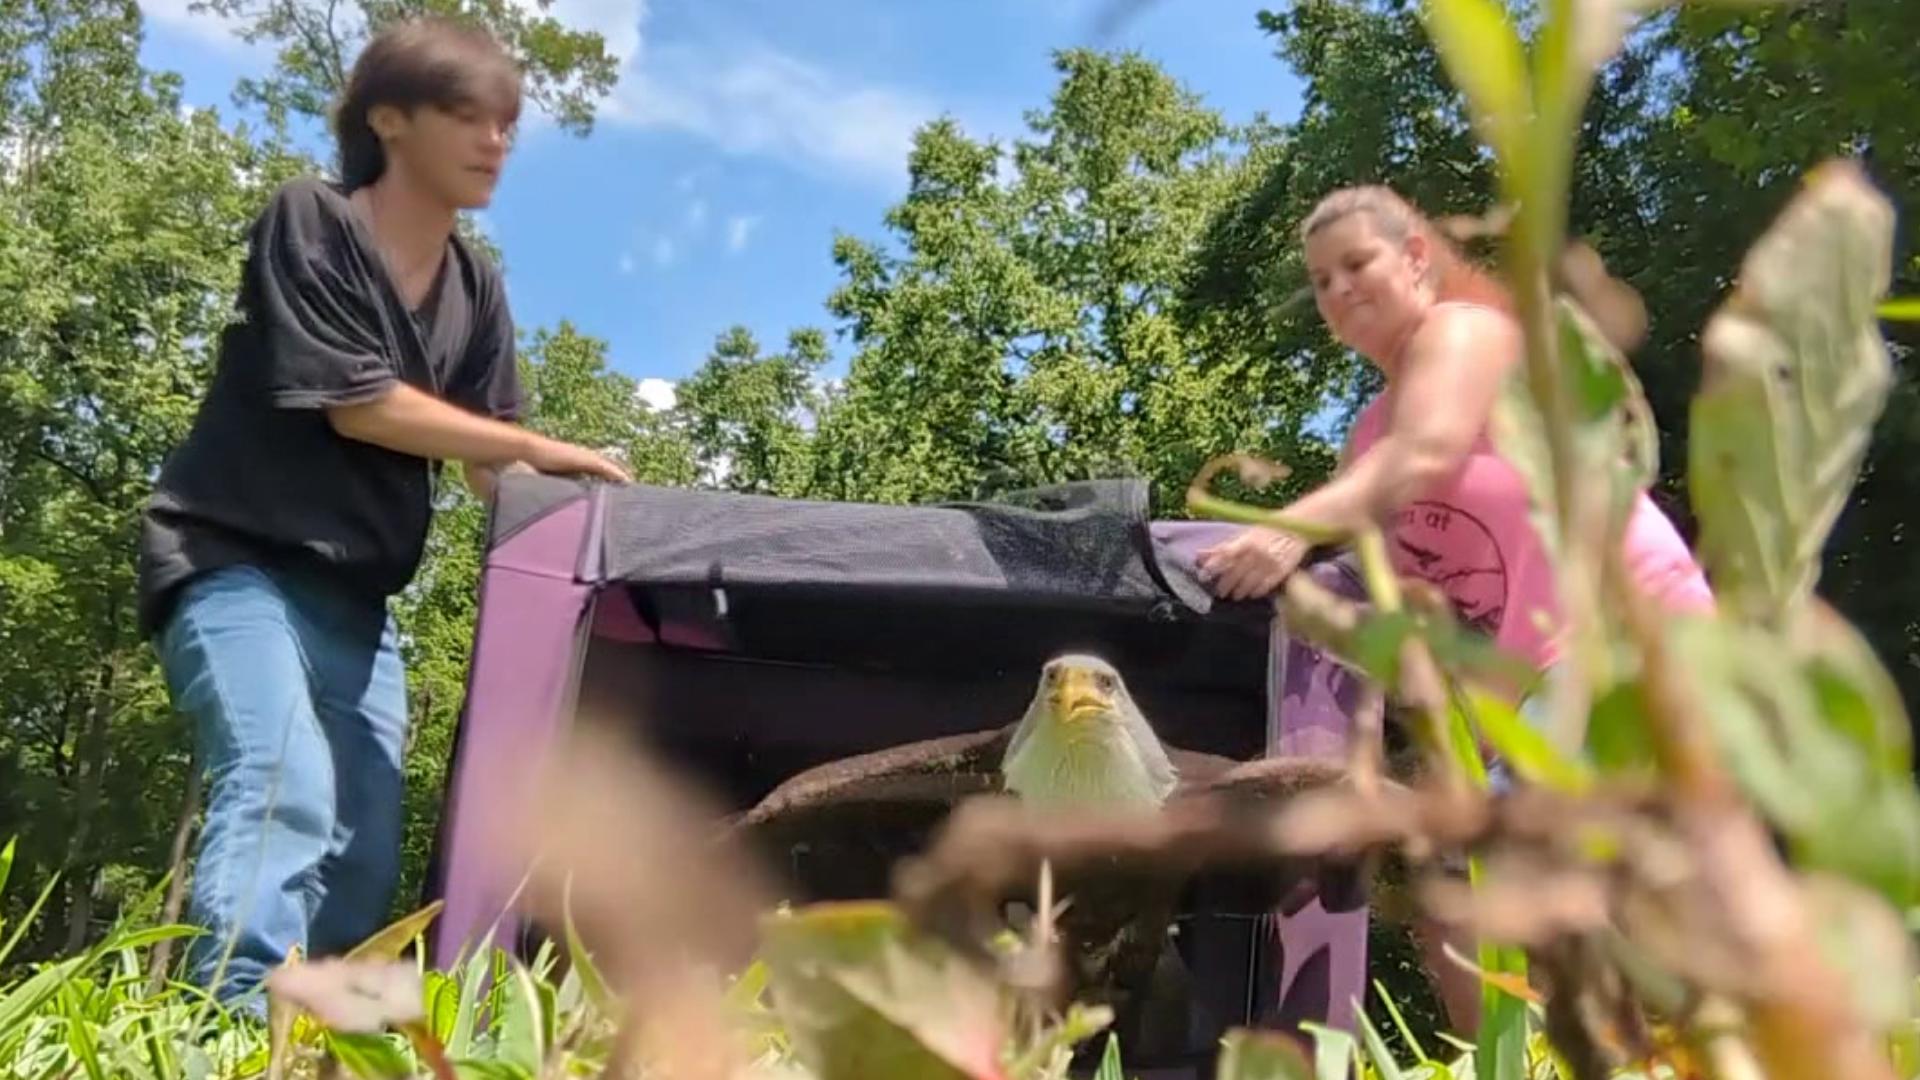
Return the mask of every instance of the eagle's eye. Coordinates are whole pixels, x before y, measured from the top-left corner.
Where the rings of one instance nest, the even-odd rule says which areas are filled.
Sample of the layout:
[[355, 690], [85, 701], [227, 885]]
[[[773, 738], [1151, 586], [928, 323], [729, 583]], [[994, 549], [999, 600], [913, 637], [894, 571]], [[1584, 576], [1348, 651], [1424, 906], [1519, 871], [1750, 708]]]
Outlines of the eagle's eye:
[[1110, 693], [1114, 691], [1116, 687], [1116, 680], [1113, 675], [1106, 673], [1100, 673], [1096, 675], [1096, 684], [1100, 691], [1104, 693]]

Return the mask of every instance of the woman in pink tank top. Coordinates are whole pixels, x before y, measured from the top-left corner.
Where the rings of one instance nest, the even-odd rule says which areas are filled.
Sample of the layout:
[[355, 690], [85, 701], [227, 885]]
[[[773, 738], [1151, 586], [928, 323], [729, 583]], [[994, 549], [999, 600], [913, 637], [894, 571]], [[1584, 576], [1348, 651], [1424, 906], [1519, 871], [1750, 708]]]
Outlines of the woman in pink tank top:
[[[1495, 449], [1487, 430], [1501, 383], [1522, 358], [1523, 340], [1503, 286], [1471, 265], [1420, 213], [1387, 187], [1366, 186], [1339, 190], [1324, 198], [1301, 226], [1305, 257], [1318, 309], [1335, 337], [1373, 362], [1386, 377], [1386, 389], [1356, 418], [1337, 475], [1286, 508], [1288, 515], [1346, 530], [1370, 519], [1385, 524], [1396, 570], [1431, 583], [1447, 594], [1463, 620], [1543, 671], [1557, 657], [1558, 618], [1551, 565], [1529, 517], [1529, 497], [1522, 475]], [[1712, 603], [1703, 573], [1667, 516], [1642, 492], [1626, 532], [1627, 562], [1641, 588], [1675, 606], [1698, 608]], [[1252, 528], [1198, 555], [1198, 567], [1221, 597], [1243, 599], [1268, 595], [1296, 568], [1309, 546], [1297, 536], [1275, 529]]]
[[[1357, 417], [1335, 477], [1285, 508], [1289, 516], [1344, 530], [1372, 521], [1383, 523], [1397, 572], [1430, 582], [1447, 595], [1462, 619], [1544, 672], [1556, 660], [1558, 615], [1551, 565], [1529, 517], [1529, 495], [1521, 475], [1495, 448], [1486, 430], [1502, 382], [1522, 358], [1522, 334], [1500, 282], [1477, 270], [1415, 209], [1387, 187], [1368, 186], [1338, 190], [1324, 198], [1301, 226], [1306, 262], [1319, 312], [1336, 338], [1374, 363], [1386, 377], [1386, 390]], [[1675, 607], [1709, 607], [1712, 598], [1700, 568], [1672, 524], [1643, 492], [1624, 536], [1628, 564], [1641, 589]], [[1197, 555], [1196, 567], [1216, 594], [1247, 600], [1270, 594], [1297, 568], [1310, 545], [1285, 531], [1254, 526]], [[1454, 1026], [1470, 1034], [1478, 1025], [1479, 982], [1443, 959], [1443, 941], [1470, 954], [1474, 943], [1422, 919], [1421, 945]]]

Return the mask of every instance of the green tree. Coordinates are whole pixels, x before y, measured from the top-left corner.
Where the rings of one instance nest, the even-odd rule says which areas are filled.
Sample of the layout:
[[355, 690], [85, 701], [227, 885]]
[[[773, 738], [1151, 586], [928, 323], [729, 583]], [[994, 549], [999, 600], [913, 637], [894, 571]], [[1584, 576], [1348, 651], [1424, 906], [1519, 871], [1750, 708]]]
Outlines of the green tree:
[[815, 379], [829, 358], [825, 335], [811, 328], [792, 333], [785, 353], [762, 355], [758, 343], [744, 327], [735, 327], [721, 335], [706, 363], [676, 388], [675, 419], [695, 454], [700, 484], [746, 493], [789, 495], [804, 494], [810, 479], [811, 427], [825, 399]]
[[1273, 136], [1264, 124], [1236, 132], [1156, 66], [1135, 55], [1104, 55], [1082, 50], [1057, 54], [1058, 86], [1047, 109], [1029, 115], [1029, 136], [1006, 148], [970, 140], [949, 120], [920, 131], [910, 161], [910, 193], [885, 217], [900, 251], [842, 236], [834, 249], [844, 280], [828, 302], [857, 349], [845, 385], [825, 409], [816, 441], [814, 491], [830, 497], [898, 501], [976, 497], [1019, 486], [1122, 472], [1151, 477], [1158, 512], [1175, 512], [1187, 481], [1208, 454], [1237, 447], [1325, 464], [1324, 447], [1304, 432], [1324, 397], [1312, 356], [1264, 353], [1248, 343], [1244, 322], [1194, 309], [1182, 285], [1216, 215], [1253, 179], [1246, 147], [1266, 147]]
[[345, 5], [331, 0], [194, 0], [192, 10], [231, 19], [241, 40], [269, 42], [278, 46], [277, 63], [266, 76], [243, 78], [235, 88], [236, 101], [265, 107], [269, 115], [284, 120], [296, 117], [324, 118], [343, 88], [354, 57], [370, 35], [386, 25], [412, 17], [431, 15], [455, 18], [486, 26], [521, 63], [528, 98], [566, 129], [581, 134], [591, 129], [597, 104], [617, 81], [618, 63], [600, 34], [568, 27], [540, 6], [498, 2], [467, 4], [445, 0], [356, 0]]
[[175, 80], [147, 74], [138, 64], [139, 13], [122, 0], [29, 0], [0, 6], [0, 141], [12, 154], [0, 178], [0, 287], [9, 298], [0, 318], [0, 654], [0, 756], [15, 779], [0, 795], [8, 833], [27, 822], [21, 856], [29, 871], [65, 870], [59, 919], [43, 924], [71, 945], [85, 939], [110, 886], [139, 887], [166, 861], [162, 847], [183, 789], [187, 757], [132, 610], [136, 517], [156, 465], [185, 428], [207, 373], [208, 345], [227, 319], [246, 222], [291, 159], [204, 113], [183, 114]]

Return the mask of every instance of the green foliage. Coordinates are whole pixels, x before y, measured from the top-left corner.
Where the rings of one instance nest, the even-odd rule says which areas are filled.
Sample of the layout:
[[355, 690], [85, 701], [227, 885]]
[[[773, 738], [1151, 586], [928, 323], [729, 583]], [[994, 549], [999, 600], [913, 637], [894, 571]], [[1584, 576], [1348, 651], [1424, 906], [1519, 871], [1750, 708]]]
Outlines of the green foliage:
[[758, 343], [746, 329], [737, 326], [721, 336], [706, 364], [676, 387], [675, 427], [693, 450], [700, 484], [745, 493], [793, 496], [805, 493], [811, 480], [811, 427], [828, 400], [817, 385], [818, 373], [829, 359], [825, 337], [817, 330], [800, 330], [791, 335], [786, 353], [762, 356]]
[[[575, 943], [564, 962], [548, 947], [526, 963], [496, 950], [475, 954], [444, 973], [389, 959], [422, 942], [430, 910], [400, 920], [355, 951], [357, 967], [314, 967], [287, 1001], [297, 1003], [296, 1020], [276, 1062], [265, 1025], [212, 1006], [184, 983], [147, 984], [147, 954], [160, 943], [195, 932], [186, 927], [118, 925], [82, 953], [0, 979], [0, 1055], [22, 1076], [131, 1076], [162, 1080], [318, 1075], [329, 1064], [356, 1078], [514, 1078], [598, 1074], [620, 1051], [622, 1006], [601, 987], [591, 957]], [[886, 905], [824, 905], [770, 917], [763, 955], [727, 982], [721, 1000], [728, 1029], [748, 1058], [747, 1076], [767, 1080], [856, 1080], [861, 1077], [996, 1076], [1017, 1080], [1065, 1080], [1068, 1051], [1098, 1036], [1106, 1020], [1096, 1011], [1075, 1010], [1023, 1037], [1003, 1022], [1012, 1015], [1007, 989], [969, 975], [943, 946], [918, 934]], [[1410, 1072], [1369, 1027], [1363, 1040], [1316, 1027], [1311, 1062], [1294, 1043], [1271, 1034], [1235, 1030], [1222, 1042], [1218, 1080], [1389, 1080], [1402, 1076], [1461, 1076], [1472, 1069], [1470, 1053], [1448, 1063], [1419, 1053]], [[1096, 1080], [1126, 1080], [1128, 1073], [1118, 1041], [1106, 1040]], [[1546, 1067], [1544, 1043], [1529, 1047], [1531, 1068]]]
[[1005, 148], [971, 141], [951, 122], [932, 123], [915, 138], [909, 195], [886, 215], [901, 252], [843, 237], [834, 250], [845, 280], [828, 303], [857, 347], [847, 377], [819, 418], [809, 493], [834, 498], [892, 501], [973, 498], [1054, 481], [1128, 472], [1153, 478], [1158, 512], [1173, 512], [1180, 489], [1213, 449], [1243, 448], [1302, 460], [1299, 482], [1308, 482], [1328, 456], [1303, 430], [1322, 402], [1322, 387], [1287, 356], [1263, 356], [1239, 335], [1243, 324], [1203, 311], [1182, 287], [1216, 215], [1255, 174], [1232, 151], [1265, 138], [1261, 128], [1235, 132], [1160, 71], [1139, 57], [1072, 51], [1055, 57], [1060, 79], [1049, 108], [1029, 116], [1030, 135]]
[[371, 34], [392, 23], [417, 16], [450, 17], [482, 25], [502, 41], [520, 65], [527, 97], [566, 130], [581, 133], [590, 130], [596, 106], [617, 80], [618, 62], [599, 33], [569, 27], [542, 7], [507, 4], [468, 5], [440, 0], [359, 0], [350, 4], [311, 2], [307, 0], [193, 0], [192, 10], [230, 20], [242, 40], [277, 45], [276, 66], [266, 76], [242, 78], [236, 87], [235, 100], [264, 107], [277, 121], [299, 116], [325, 120], [344, 87], [354, 57]]

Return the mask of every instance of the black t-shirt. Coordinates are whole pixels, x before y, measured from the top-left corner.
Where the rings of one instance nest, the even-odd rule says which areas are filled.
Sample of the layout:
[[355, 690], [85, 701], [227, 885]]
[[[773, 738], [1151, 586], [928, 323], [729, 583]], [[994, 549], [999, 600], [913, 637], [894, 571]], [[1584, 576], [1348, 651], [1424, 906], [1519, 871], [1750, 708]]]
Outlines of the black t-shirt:
[[163, 624], [175, 589], [196, 574], [238, 563], [321, 568], [346, 588], [380, 600], [404, 588], [418, 567], [430, 519], [436, 462], [343, 437], [332, 429], [324, 409], [374, 399], [399, 380], [468, 410], [501, 419], [516, 419], [521, 404], [512, 323], [499, 271], [456, 236], [451, 238], [440, 273], [417, 312], [406, 309], [363, 221], [339, 186], [304, 178], [281, 188], [254, 224], [234, 321], [224, 330], [213, 380], [187, 437], [164, 464], [143, 518], [139, 558], [139, 615], [143, 634]]

